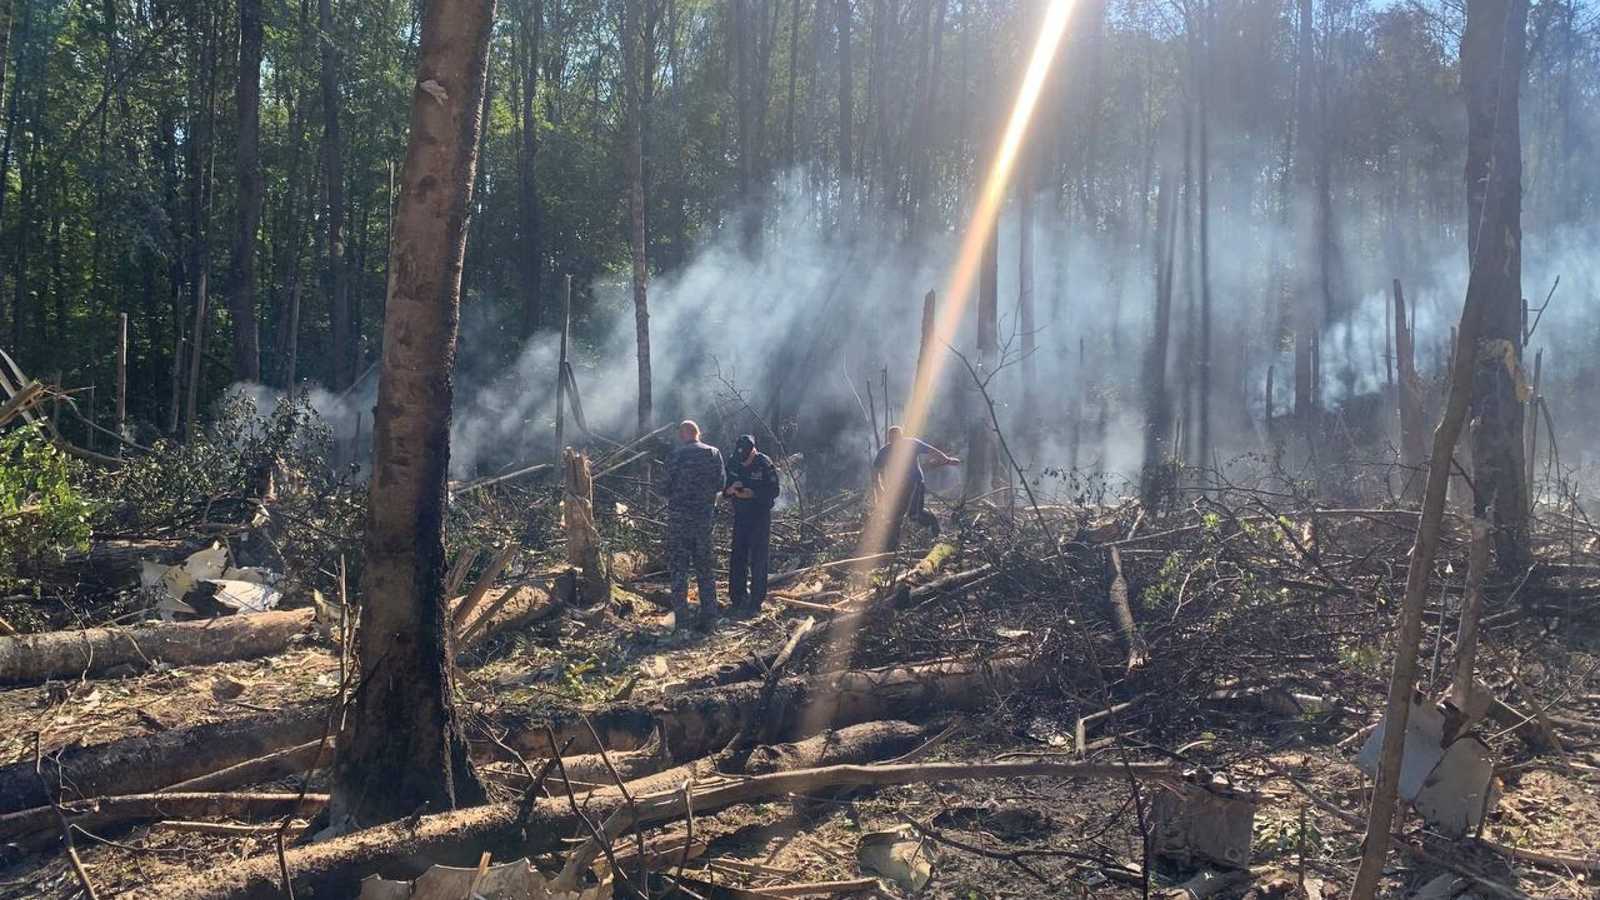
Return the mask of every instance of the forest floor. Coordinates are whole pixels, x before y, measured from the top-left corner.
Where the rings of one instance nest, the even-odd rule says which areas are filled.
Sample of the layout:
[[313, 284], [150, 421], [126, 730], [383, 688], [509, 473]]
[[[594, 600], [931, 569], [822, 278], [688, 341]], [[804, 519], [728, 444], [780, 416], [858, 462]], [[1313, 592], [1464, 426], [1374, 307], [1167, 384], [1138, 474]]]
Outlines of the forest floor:
[[[1331, 510], [1294, 496], [1229, 489], [1155, 516], [1132, 504], [939, 507], [948, 528], [940, 544], [909, 528], [903, 553], [867, 566], [815, 567], [855, 555], [863, 502], [850, 494], [780, 512], [775, 530], [773, 595], [759, 616], [685, 639], [672, 638], [661, 572], [627, 573], [610, 602], [583, 609], [551, 599], [550, 615], [502, 632], [465, 654], [457, 683], [465, 720], [495, 797], [517, 797], [520, 758], [503, 751], [517, 722], [567, 710], [661, 710], [727, 684], [763, 680], [762, 667], [804, 620], [851, 622], [829, 632], [844, 645], [803, 644], [783, 675], [814, 683], [833, 672], [1026, 659], [1036, 678], [986, 680], [982, 696], [875, 710], [876, 719], [909, 719], [925, 729], [920, 761], [1072, 760], [1167, 764], [1212, 775], [1256, 796], [1247, 874], [1219, 897], [1346, 897], [1356, 866], [1371, 781], [1355, 764], [1362, 735], [1381, 712], [1415, 514], [1394, 507]], [[881, 882], [873, 889], [905, 897], [1161, 896], [1209, 865], [1145, 840], [1159, 786], [1129, 778], [1022, 777], [924, 782], [741, 804], [694, 818], [691, 859], [662, 865], [657, 880], [700, 896], [792, 896], [782, 886], [862, 879], [862, 837], [902, 828], [925, 886]], [[1600, 854], [1600, 535], [1573, 506], [1540, 511], [1536, 570], [1489, 586], [1477, 677], [1533, 724], [1483, 722], [1476, 729], [1493, 755], [1497, 794], [1478, 838], [1447, 839], [1408, 811], [1384, 886], [1396, 898], [1432, 884], [1433, 896], [1600, 898]], [[341, 653], [326, 624], [263, 658], [55, 680], [0, 689], [0, 765], [50, 767], [88, 748], [224, 722], [333, 707], [341, 696]], [[209, 835], [170, 825], [158, 811], [133, 822], [74, 829], [84, 870], [103, 896], [275, 855], [275, 828]], [[1424, 689], [1434, 697], [1449, 683], [1466, 553], [1464, 519], [1450, 518], [1423, 640]], [[3, 835], [0, 898], [76, 896], [81, 887], [53, 826], [43, 833]], [[611, 501], [599, 503], [609, 537], [628, 527], [635, 569], [659, 566], [657, 525]], [[293, 793], [327, 789], [321, 769], [228, 788]], [[501, 574], [502, 584], [533, 584], [557, 562], [550, 554], [528, 551]], [[1143, 654], [1136, 664], [1109, 598], [1125, 588]], [[524, 493], [500, 506], [555, 502], [548, 488], [503, 486]], [[654, 841], [688, 840], [681, 822], [655, 831]], [[283, 817], [222, 817], [221, 821], [275, 824]], [[1541, 745], [1536, 729], [1555, 733], [1559, 749]], [[63, 777], [62, 799], [79, 799], [75, 783]], [[792, 741], [817, 730], [806, 727], [775, 736]], [[1464, 879], [1449, 891], [1437, 879], [1448, 874]]]

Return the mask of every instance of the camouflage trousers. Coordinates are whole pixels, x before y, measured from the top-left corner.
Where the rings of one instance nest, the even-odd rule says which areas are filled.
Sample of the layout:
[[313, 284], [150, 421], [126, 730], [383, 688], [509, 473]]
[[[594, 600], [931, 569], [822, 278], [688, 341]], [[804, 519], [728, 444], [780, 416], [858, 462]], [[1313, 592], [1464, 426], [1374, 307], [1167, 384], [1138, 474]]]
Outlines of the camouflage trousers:
[[703, 520], [681, 520], [669, 519], [667, 533], [667, 553], [671, 584], [671, 599], [674, 610], [680, 612], [687, 609], [688, 582], [691, 570], [695, 573], [702, 614], [716, 609], [715, 572], [712, 545], [712, 521], [708, 518]]

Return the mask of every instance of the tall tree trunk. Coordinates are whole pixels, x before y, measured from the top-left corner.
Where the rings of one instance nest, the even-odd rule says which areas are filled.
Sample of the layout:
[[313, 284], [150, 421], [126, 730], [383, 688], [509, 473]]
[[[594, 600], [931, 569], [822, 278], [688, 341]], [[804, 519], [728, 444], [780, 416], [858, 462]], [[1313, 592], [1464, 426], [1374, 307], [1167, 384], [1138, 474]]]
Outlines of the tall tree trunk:
[[929, 196], [929, 185], [932, 154], [932, 123], [937, 94], [937, 85], [942, 63], [942, 48], [944, 27], [948, 0], [933, 0], [934, 18], [931, 33], [926, 34], [923, 44], [921, 64], [919, 68], [919, 87], [912, 139], [912, 168], [907, 209], [908, 231], [914, 234], [925, 228], [932, 217]]
[[544, 0], [525, 0], [522, 25], [524, 49], [521, 109], [522, 152], [519, 161], [519, 181], [522, 222], [522, 253], [524, 272], [522, 328], [524, 337], [533, 335], [542, 325], [542, 278], [543, 274], [542, 209], [537, 186], [538, 121], [534, 111], [538, 87], [544, 11]]
[[234, 378], [252, 383], [260, 380], [260, 352], [255, 292], [255, 246], [263, 199], [263, 183], [259, 158], [260, 102], [260, 80], [263, 34], [260, 0], [239, 0], [240, 36], [236, 98], [238, 119], [236, 162], [238, 173], [237, 228], [235, 238], [229, 301], [234, 327], [233, 352]]
[[326, 221], [327, 268], [323, 283], [328, 298], [331, 330], [332, 381], [335, 391], [349, 387], [355, 376], [351, 366], [354, 361], [352, 323], [350, 316], [344, 230], [346, 212], [341, 125], [338, 59], [339, 52], [334, 41], [334, 24], [331, 0], [318, 0], [321, 62], [320, 82], [324, 121], [323, 162], [327, 206], [325, 215]]
[[838, 141], [841, 202], [847, 210], [850, 206], [851, 184], [854, 170], [852, 157], [853, 113], [853, 67], [851, 51], [851, 24], [852, 16], [850, 0], [835, 0], [835, 16], [838, 44], [839, 110], [839, 130]]
[[183, 422], [185, 440], [192, 437], [198, 425], [198, 395], [203, 372], [204, 350], [210, 312], [209, 281], [211, 258], [209, 218], [212, 186], [212, 138], [215, 110], [217, 40], [215, 13], [207, 8], [204, 18], [197, 23], [201, 42], [198, 81], [199, 107], [193, 114], [190, 125], [193, 132], [190, 139], [190, 201], [189, 291], [193, 320], [190, 342]]
[[1034, 195], [1037, 185], [1037, 146], [1031, 141], [1023, 147], [1018, 185], [1018, 321], [1021, 332], [1022, 374], [1022, 442], [1030, 461], [1037, 465], [1040, 431], [1037, 378], [1034, 251]]
[[1211, 23], [1212, 7], [1208, 1], [1199, 11], [1200, 29], [1196, 67], [1196, 91], [1198, 111], [1198, 256], [1200, 307], [1199, 357], [1197, 364], [1199, 371], [1198, 457], [1202, 473], [1210, 466], [1212, 453], [1211, 392], [1213, 380], [1212, 326], [1212, 301], [1210, 271], [1209, 116]]
[[[991, 228], [984, 246], [980, 263], [977, 304], [977, 373], [984, 379], [991, 378], [997, 364], [998, 346], [998, 223]], [[991, 490], [995, 438], [983, 403], [969, 404], [971, 418], [968, 425], [968, 450], [964, 465], [964, 495], [969, 499], [985, 495]]]
[[[1506, 306], [1513, 308], [1512, 323], [1520, 318], [1520, 296], [1505, 293], [1517, 287], [1520, 235], [1520, 144], [1516, 100], [1522, 74], [1527, 0], [1468, 0], [1461, 55], [1462, 82], [1468, 110], [1469, 283], [1450, 369], [1448, 395], [1433, 440], [1422, 509], [1410, 558], [1384, 717], [1385, 728], [1376, 783], [1369, 810], [1363, 856], [1350, 896], [1354, 900], [1373, 900], [1382, 874], [1392, 831], [1411, 703], [1416, 687], [1418, 647], [1427, 590], [1438, 546], [1453, 453], [1471, 405], [1484, 387], [1485, 368], [1515, 364], [1516, 339], [1508, 352], [1497, 346], [1507, 339], [1485, 336], [1502, 327]], [[1503, 476], [1521, 482], [1519, 471]], [[1520, 434], [1511, 437], [1520, 447]]]
[[654, 68], [644, 62], [644, 45], [642, 0], [625, 0], [623, 22], [623, 51], [627, 130], [624, 164], [628, 187], [630, 222], [630, 243], [638, 370], [637, 428], [641, 436], [651, 430], [653, 410], [648, 301], [647, 237], [643, 161], [644, 105], [642, 80], [645, 72]]
[[396, 261], [388, 290], [379, 395], [374, 421], [374, 457], [363, 575], [363, 604], [357, 646], [361, 685], [340, 739], [329, 814], [334, 827], [344, 829], [389, 821], [426, 809], [434, 812], [482, 802], [485, 792], [473, 772], [453, 699], [450, 637], [444, 592], [443, 518], [446, 504], [452, 384], [467, 217], [471, 199], [493, 0], [432, 0], [425, 9], [393, 248]]
[[1518, 94], [1522, 78], [1527, 10], [1526, 0], [1471, 0], [1462, 41], [1462, 83], [1468, 114], [1466, 181], [1469, 249], [1474, 279], [1483, 268], [1487, 299], [1475, 349], [1471, 439], [1475, 489], [1474, 514], [1493, 523], [1497, 566], [1504, 574], [1520, 574], [1529, 563], [1527, 487], [1525, 483], [1524, 406], [1518, 393], [1525, 385], [1521, 368], [1521, 175], [1522, 171]]
[[797, 160], [796, 133], [796, 111], [800, 21], [802, 14], [803, 0], [793, 0], [790, 20], [787, 98], [785, 109], [785, 145], [784, 164], [787, 169], [792, 169]]
[[1315, 60], [1312, 0], [1298, 0], [1296, 100], [1293, 159], [1294, 185], [1291, 194], [1296, 253], [1293, 269], [1296, 274], [1291, 293], [1294, 333], [1294, 411], [1303, 429], [1311, 429], [1316, 406], [1316, 390], [1313, 358], [1315, 337], [1320, 324], [1316, 300], [1321, 281], [1315, 267], [1322, 257], [1316, 234], [1316, 202], [1313, 195], [1315, 178], [1313, 122], [1315, 118], [1314, 88]]
[[1157, 195], [1155, 258], [1155, 299], [1152, 336], [1144, 358], [1142, 378], [1146, 422], [1140, 497], [1148, 509], [1156, 509], [1170, 497], [1173, 487], [1170, 464], [1171, 456], [1172, 405], [1166, 379], [1171, 331], [1174, 259], [1176, 239], [1177, 205], [1171, 172], [1164, 164], [1158, 180]]
[[730, 25], [728, 38], [735, 63], [735, 73], [733, 82], [736, 119], [737, 171], [739, 205], [740, 239], [746, 251], [753, 248], [759, 226], [759, 212], [756, 208], [753, 193], [755, 161], [755, 65], [753, 41], [756, 32], [750, 0], [732, 0], [730, 7]]

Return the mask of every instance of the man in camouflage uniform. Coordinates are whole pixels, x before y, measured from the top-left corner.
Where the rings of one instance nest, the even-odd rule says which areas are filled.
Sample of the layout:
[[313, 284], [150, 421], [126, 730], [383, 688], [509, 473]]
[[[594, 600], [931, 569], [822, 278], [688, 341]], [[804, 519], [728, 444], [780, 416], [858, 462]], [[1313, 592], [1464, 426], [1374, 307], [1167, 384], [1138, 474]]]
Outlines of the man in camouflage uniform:
[[690, 616], [687, 598], [689, 572], [692, 565], [696, 576], [700, 606], [700, 623], [703, 628], [714, 624], [718, 615], [711, 537], [716, 498], [724, 488], [724, 464], [720, 450], [701, 442], [699, 425], [689, 419], [679, 425], [679, 446], [670, 454], [666, 469], [666, 490], [668, 503], [667, 546], [672, 585], [672, 603], [675, 616], [675, 632], [688, 628]]

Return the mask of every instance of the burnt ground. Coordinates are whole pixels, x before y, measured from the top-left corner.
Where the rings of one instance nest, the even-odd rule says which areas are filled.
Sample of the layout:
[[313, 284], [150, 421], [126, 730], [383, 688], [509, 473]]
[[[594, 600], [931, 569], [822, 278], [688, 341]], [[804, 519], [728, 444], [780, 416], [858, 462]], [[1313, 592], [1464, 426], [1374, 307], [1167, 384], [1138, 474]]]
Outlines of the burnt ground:
[[[944, 573], [994, 566], [987, 580], [873, 617], [848, 656], [853, 667], [1028, 654], [1045, 665], [1047, 683], [1027, 692], [994, 695], [978, 713], [922, 716], [952, 730], [927, 758], [956, 761], [1077, 756], [1077, 719], [1114, 707], [1086, 729], [1086, 760], [1173, 761], [1219, 774], [1260, 795], [1252, 848], [1253, 878], [1231, 896], [1344, 896], [1356, 866], [1368, 793], [1349, 738], [1376, 720], [1384, 695], [1412, 518], [1381, 509], [1320, 512], [1282, 498], [1236, 491], [1157, 518], [1133, 506], [941, 509], [957, 551], [941, 564]], [[1023, 779], [915, 785], [733, 808], [695, 822], [708, 847], [682, 870], [687, 878], [752, 887], [860, 878], [855, 851], [863, 833], [910, 827], [933, 861], [924, 897], [1142, 896], [1147, 861], [1151, 892], [1190, 876], [1192, 869], [1146, 857], [1140, 835], [1152, 792], [1126, 782]], [[1594, 875], [1560, 863], [1595, 859], [1600, 823], [1600, 627], [1591, 528], [1559, 509], [1541, 518], [1539, 575], [1491, 582], [1478, 674], [1507, 703], [1549, 716], [1564, 749], [1542, 753], [1492, 721], [1478, 728], [1494, 752], [1500, 793], [1479, 841], [1448, 841], [1408, 814], [1403, 833], [1434, 859], [1391, 853], [1385, 888], [1397, 897], [1451, 869], [1480, 877], [1477, 896], [1600, 898]], [[471, 729], [491, 729], [498, 707], [644, 701], [686, 689], [779, 644], [798, 619], [829, 614], [771, 599], [762, 617], [683, 642], [671, 640], [659, 573], [645, 572], [598, 609], [576, 610], [491, 642], [462, 672], [461, 698]], [[271, 658], [0, 690], [0, 764], [121, 737], [269, 712], [305, 702], [334, 703], [339, 683], [339, 656], [331, 643], [312, 637]], [[274, 850], [270, 835], [216, 836], [174, 832], [152, 824], [77, 837], [84, 864], [103, 896]], [[843, 498], [782, 516], [774, 569], [785, 571], [854, 554], [860, 502]], [[1422, 669], [1430, 670], [1443, 602], [1445, 634], [1436, 689], [1449, 680], [1464, 553], [1459, 520], [1447, 538], [1425, 635]], [[78, 883], [60, 851], [10, 852], [0, 873], [0, 897], [70, 897]], [[773, 590], [810, 603], [843, 607], [895, 578], [920, 554], [912, 552], [868, 578], [841, 568], [791, 578]], [[1149, 659], [1131, 672], [1106, 602], [1108, 543], [1117, 544]], [[603, 523], [616, 544], [647, 548], [654, 542], [647, 518]], [[829, 665], [814, 653], [795, 662], [801, 674]], [[301, 778], [255, 787], [297, 792]], [[1506, 847], [1556, 860], [1513, 859]], [[528, 570], [550, 561], [529, 553]], [[913, 531], [906, 546], [929, 543]]]

